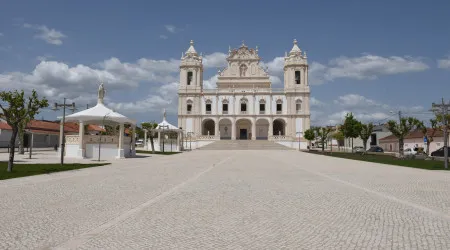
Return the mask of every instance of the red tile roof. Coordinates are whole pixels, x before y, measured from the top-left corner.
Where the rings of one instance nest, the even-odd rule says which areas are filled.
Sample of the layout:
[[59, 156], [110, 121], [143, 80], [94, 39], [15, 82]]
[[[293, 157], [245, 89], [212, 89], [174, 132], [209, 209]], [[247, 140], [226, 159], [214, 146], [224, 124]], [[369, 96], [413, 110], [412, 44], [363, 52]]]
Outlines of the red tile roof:
[[[44, 133], [59, 134], [60, 127], [60, 123], [58, 122], [49, 121], [41, 120], [33, 120], [31, 121], [30, 121], [26, 128], [27, 130], [32, 132], [35, 133]], [[65, 133], [78, 133], [78, 129], [79, 125], [76, 123], [65, 123], [64, 130]], [[89, 124], [87, 130], [90, 131], [104, 131], [106, 130], [97, 125]], [[0, 122], [0, 129], [11, 130], [11, 127], [5, 122]]]
[[[406, 137], [405, 135], [405, 139], [420, 139], [424, 137], [423, 133], [421, 131], [417, 130], [410, 132]], [[434, 129], [430, 128], [427, 128], [427, 135], [430, 136], [434, 133], [433, 137], [443, 137], [443, 131], [437, 128], [435, 132]], [[380, 139], [380, 142], [384, 142], [391, 141], [395, 140], [396, 141], [399, 139], [393, 135], [390, 135], [386, 137]]]

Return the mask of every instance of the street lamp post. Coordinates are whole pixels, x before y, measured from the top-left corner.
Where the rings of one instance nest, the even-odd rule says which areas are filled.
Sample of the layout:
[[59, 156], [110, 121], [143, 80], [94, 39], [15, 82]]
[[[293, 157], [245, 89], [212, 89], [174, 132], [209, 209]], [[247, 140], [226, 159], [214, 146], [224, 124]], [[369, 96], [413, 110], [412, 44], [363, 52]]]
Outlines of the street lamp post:
[[75, 105], [75, 103], [70, 104], [66, 104], [66, 98], [64, 98], [63, 104], [55, 103], [54, 102], [54, 107], [51, 109], [55, 111], [59, 110], [59, 107], [63, 107], [63, 111], [62, 124], [60, 134], [62, 136], [61, 141], [61, 160], [61, 165], [64, 165], [64, 160], [65, 142], [64, 129], [65, 123], [65, 119], [66, 107], [67, 107], [73, 111], [76, 110]]

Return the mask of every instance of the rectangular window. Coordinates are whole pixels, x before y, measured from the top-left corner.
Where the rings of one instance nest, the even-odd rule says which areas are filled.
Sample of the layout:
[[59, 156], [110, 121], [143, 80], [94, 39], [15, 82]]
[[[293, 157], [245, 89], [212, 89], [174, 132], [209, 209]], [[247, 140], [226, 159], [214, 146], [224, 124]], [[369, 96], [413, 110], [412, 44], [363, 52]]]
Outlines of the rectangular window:
[[187, 104], [187, 112], [188, 114], [191, 113], [192, 109], [192, 104]]
[[193, 76], [193, 72], [188, 72], [187, 77], [187, 85], [190, 85], [192, 81]]
[[227, 114], [228, 112], [228, 104], [226, 103], [225, 102], [222, 106], [222, 110], [224, 114]]
[[301, 80], [300, 82], [300, 78], [301, 74], [300, 71], [295, 71], [295, 82], [296, 84], [300, 84]]
[[277, 112], [281, 112], [282, 110], [282, 104], [280, 103], [276, 105], [276, 108]]
[[247, 107], [246, 103], [241, 103], [241, 110], [242, 112], [246, 112], [247, 111], [246, 107]]
[[260, 103], [259, 110], [260, 108], [260, 114], [264, 114], [265, 112], [265, 104], [264, 103]]
[[301, 110], [301, 103], [297, 103], [296, 106], [296, 110], [298, 114]]
[[206, 105], [206, 112], [207, 114], [211, 113], [211, 105], [212, 104], [208, 103]]

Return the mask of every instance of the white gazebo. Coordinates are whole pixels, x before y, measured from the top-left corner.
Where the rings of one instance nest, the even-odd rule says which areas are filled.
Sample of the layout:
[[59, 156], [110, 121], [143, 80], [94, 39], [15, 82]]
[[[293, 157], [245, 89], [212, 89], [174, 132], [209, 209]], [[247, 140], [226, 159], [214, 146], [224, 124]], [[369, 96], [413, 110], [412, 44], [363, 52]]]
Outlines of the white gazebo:
[[[65, 117], [65, 122], [77, 122], [79, 125], [79, 135], [65, 135], [65, 157], [90, 158], [101, 158], [106, 159], [131, 157], [135, 156], [135, 138], [131, 134], [126, 138], [125, 133], [124, 125], [129, 124], [134, 131], [136, 124], [136, 122], [108, 108], [104, 104], [104, 100], [105, 90], [102, 82], [99, 87], [98, 94], [98, 101], [97, 105], [91, 108], [69, 115]], [[119, 125], [119, 131], [118, 135], [91, 135], [85, 134], [84, 127], [89, 124], [96, 124], [102, 126], [108, 125], [116, 129]]]
[[[154, 144], [155, 148], [155, 151], [176, 152], [181, 151], [181, 138], [183, 131], [179, 128], [167, 122], [166, 117], [166, 112], [164, 109], [163, 116], [163, 121], [159, 123], [154, 132], [158, 132], [158, 137]], [[147, 150], [151, 150], [149, 141], [145, 141]], [[173, 138], [175, 134], [177, 138]]]

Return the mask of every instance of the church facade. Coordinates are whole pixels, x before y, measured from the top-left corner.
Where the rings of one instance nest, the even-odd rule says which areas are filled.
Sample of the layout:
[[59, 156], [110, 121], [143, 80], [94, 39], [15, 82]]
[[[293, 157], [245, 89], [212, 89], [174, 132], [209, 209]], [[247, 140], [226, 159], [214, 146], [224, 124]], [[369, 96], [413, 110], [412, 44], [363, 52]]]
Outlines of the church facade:
[[306, 148], [307, 143], [303, 138], [303, 132], [310, 127], [310, 87], [308, 83], [308, 66], [306, 53], [302, 53], [295, 39], [294, 44], [290, 52], [285, 54], [284, 61], [284, 88], [273, 89], [267, 68], [262, 67], [258, 53], [258, 48], [249, 48], [244, 43], [237, 49], [229, 49], [227, 59], [228, 64], [226, 68], [218, 72], [217, 89], [203, 89], [203, 70], [202, 57], [196, 51], [192, 40], [187, 51], [182, 55], [180, 69], [180, 80], [178, 92], [179, 99], [178, 106], [178, 126], [184, 130], [186, 136], [196, 141], [233, 140], [271, 140], [287, 146]]

